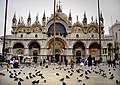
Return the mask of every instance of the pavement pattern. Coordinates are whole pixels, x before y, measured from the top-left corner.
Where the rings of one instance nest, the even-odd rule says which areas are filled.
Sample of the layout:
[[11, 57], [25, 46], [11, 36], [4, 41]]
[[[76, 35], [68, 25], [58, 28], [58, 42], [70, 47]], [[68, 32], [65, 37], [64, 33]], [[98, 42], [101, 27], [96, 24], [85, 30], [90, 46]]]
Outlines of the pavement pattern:
[[69, 64], [67, 67], [64, 65], [56, 65], [52, 64], [47, 66], [49, 67], [47, 69], [46, 66], [35, 65], [29, 66], [25, 65], [21, 65], [21, 67], [16, 69], [12, 68], [4, 69], [0, 70], [0, 85], [120, 85], [120, 83], [116, 83], [116, 80], [120, 81], [120, 69], [118, 64], [117, 67], [118, 68], [109, 67], [105, 64], [101, 64], [98, 66], [92, 66], [92, 68], [90, 68], [87, 66], [74, 65], [74, 67], [72, 70]]

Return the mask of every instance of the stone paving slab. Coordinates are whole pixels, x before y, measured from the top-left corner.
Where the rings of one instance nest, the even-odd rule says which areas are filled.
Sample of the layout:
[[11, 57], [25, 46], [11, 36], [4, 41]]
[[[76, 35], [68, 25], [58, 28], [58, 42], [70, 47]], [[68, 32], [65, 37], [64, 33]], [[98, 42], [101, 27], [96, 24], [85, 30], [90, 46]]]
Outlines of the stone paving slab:
[[[10, 78], [9, 75], [10, 75], [9, 71], [11, 71], [13, 73], [17, 73], [17, 75], [20, 71], [22, 73], [16, 77], [21, 78], [25, 81], [21, 81], [21, 84], [24, 85], [33, 85], [32, 82], [34, 80], [40, 80], [40, 82], [36, 85], [62, 85], [62, 82], [59, 80], [62, 78], [64, 78], [64, 83], [65, 81], [66, 85], [83, 85], [84, 82], [85, 84], [86, 85], [117, 85], [116, 82], [116, 80], [120, 80], [120, 69], [118, 65], [116, 69], [115, 68], [115, 72], [112, 67], [107, 67], [106, 65], [95, 66], [91, 67], [94, 69], [89, 71], [93, 72], [92, 73], [87, 75], [85, 75], [85, 71], [91, 69], [86, 66], [81, 67], [78, 65], [75, 66], [73, 70], [74, 72], [71, 71], [70, 66], [66, 67], [64, 66], [66, 65], [49, 65], [49, 67], [47, 68], [40, 66], [32, 66], [28, 67], [24, 66], [23, 68], [15, 69], [10, 69], [10, 67], [8, 72], [7, 69], [0, 71], [0, 73], [4, 73], [6, 75], [4, 76], [0, 75], [0, 85], [18, 85], [18, 81], [14, 81], [14, 78]], [[36, 77], [30, 79], [26, 79], [26, 76], [30, 75], [28, 74], [30, 73], [34, 74], [38, 71], [41, 71], [39, 72], [42, 73], [45, 78], [43, 79], [42, 80], [40, 76], [36, 76]], [[99, 74], [94, 73], [93, 70], [97, 71], [99, 71], [100, 68], [102, 68], [105, 72], [107, 76], [107, 78], [105, 78]], [[70, 78], [71, 79], [67, 79], [66, 76], [66, 75], [70, 75], [70, 73], [73, 73], [72, 77], [71, 75]], [[109, 78], [112, 73], [113, 73], [115, 78], [111, 80], [110, 78], [109, 80]], [[83, 69], [79, 71], [81, 72], [79, 73], [78, 73], [75, 71], [79, 69]], [[80, 74], [84, 73], [83, 77], [79, 77]], [[90, 77], [90, 79], [86, 79], [85, 76], [88, 76]], [[78, 78], [83, 81], [79, 82], [78, 82], [77, 78]], [[56, 75], [56, 73], [59, 73], [59, 76]], [[46, 83], [43, 81], [46, 80]], [[69, 74], [68, 72], [69, 70], [70, 72]], [[109, 72], [111, 72], [111, 73], [110, 75]], [[15, 70], [16, 72], [13, 71]], [[36, 69], [37, 71], [35, 71]], [[110, 68], [110, 71], [109, 70]]]

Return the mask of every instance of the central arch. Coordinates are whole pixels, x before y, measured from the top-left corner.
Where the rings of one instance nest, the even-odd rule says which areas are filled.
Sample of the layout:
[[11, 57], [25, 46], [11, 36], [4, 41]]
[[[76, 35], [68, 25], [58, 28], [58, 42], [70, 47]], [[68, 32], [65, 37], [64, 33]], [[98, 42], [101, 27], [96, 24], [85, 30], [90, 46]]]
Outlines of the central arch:
[[85, 57], [85, 47], [83, 42], [79, 41], [80, 42], [76, 42], [73, 47], [73, 54], [75, 58], [76, 56], [76, 63], [80, 63], [79, 62], [82, 57]]
[[[55, 58], [56, 62], [60, 62], [58, 61], [63, 62], [66, 57], [65, 51], [66, 51], [65, 47], [66, 49], [66, 43], [63, 39], [59, 38], [55, 38]], [[54, 42], [52, 41], [54, 41], [52, 38], [50, 41], [49, 39], [48, 46], [48, 55], [47, 53], [48, 57], [48, 60], [53, 61], [53, 51], [54, 53], [53, 46]]]

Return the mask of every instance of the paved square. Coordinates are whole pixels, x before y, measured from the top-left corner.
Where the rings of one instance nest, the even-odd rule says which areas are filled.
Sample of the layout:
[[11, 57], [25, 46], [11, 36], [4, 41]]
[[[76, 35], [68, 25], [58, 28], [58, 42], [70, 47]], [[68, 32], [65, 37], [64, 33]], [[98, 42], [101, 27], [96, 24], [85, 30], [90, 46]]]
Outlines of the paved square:
[[[94, 66], [93, 65], [92, 70], [86, 66], [80, 67], [79, 65], [75, 65], [74, 68], [75, 69], [70, 69], [70, 65], [69, 64], [67, 68], [65, 65], [52, 65], [54, 64], [50, 65], [49, 64], [48, 68], [43, 67], [38, 65], [30, 66], [31, 67], [23, 66], [22, 64], [22, 67], [18, 69], [5, 69], [0, 71], [0, 73], [4, 73], [5, 75], [6, 76], [0, 75], [0, 85], [18, 85], [19, 78], [21, 78], [25, 81], [21, 81], [21, 85], [34, 85], [31, 83], [35, 80], [39, 80], [39, 82], [38, 84], [36, 83], [34, 84], [40, 85], [83, 85], [84, 82], [85, 84], [86, 85], [117, 85], [116, 82], [116, 80], [120, 80], [120, 69], [118, 65], [117, 64], [117, 68], [113, 69], [112, 67], [108, 67], [108, 66], [102, 64], [98, 66]], [[14, 77], [15, 78], [10, 78], [10, 73], [12, 77]], [[65, 79], [62, 81], [59, 80], [63, 78]], [[113, 76], [113, 79], [109, 79], [109, 78]], [[89, 77], [87, 80], [85, 76]], [[63, 84], [64, 81], [67, 84]], [[66, 79], [66, 75], [68, 76]], [[103, 74], [104, 73], [106, 74]]]

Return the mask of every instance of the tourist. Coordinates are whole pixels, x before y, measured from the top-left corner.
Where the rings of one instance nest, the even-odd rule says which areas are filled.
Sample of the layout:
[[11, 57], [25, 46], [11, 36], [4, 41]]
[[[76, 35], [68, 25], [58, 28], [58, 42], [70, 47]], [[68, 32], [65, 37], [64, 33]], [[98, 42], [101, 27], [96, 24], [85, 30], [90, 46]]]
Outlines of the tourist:
[[72, 70], [74, 68], [74, 64], [75, 62], [72, 58], [71, 61], [71, 66]]
[[82, 59], [84, 58], [80, 59], [80, 66], [84, 66], [84, 59]]
[[88, 60], [88, 68], [89, 66], [91, 70], [92, 62], [92, 58], [90, 54], [87, 60]]
[[65, 59], [65, 64], [66, 68], [68, 64], [68, 60], [66, 59]]

